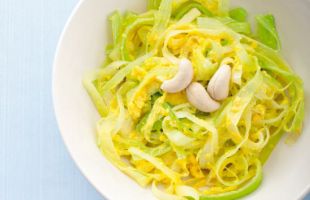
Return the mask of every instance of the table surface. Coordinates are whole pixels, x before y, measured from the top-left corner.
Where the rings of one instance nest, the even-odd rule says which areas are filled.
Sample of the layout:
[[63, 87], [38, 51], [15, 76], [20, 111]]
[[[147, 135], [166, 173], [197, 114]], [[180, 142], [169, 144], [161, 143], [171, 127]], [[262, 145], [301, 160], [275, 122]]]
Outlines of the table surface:
[[51, 74], [55, 49], [60, 35], [66, 21], [78, 0], [0, 0], [0, 200], [86, 200], [98, 200], [102, 198], [88, 182], [80, 172], [71, 159], [62, 141], [54, 116], [51, 93]]
[[80, 173], [70, 157], [61, 139], [54, 115], [52, 104], [51, 89], [51, 76], [54, 53], [60, 33], [67, 19], [78, 0], [0, 0], [0, 200], [84, 200], [96, 200], [102, 198]]

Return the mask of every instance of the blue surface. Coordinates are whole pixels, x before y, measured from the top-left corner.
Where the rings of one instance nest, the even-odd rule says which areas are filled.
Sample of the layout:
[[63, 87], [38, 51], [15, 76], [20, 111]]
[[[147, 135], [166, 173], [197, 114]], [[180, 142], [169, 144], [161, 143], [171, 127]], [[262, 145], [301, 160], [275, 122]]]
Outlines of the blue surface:
[[78, 0], [0, 0], [0, 200], [98, 200], [102, 198], [80, 173], [70, 157], [62, 141], [54, 116], [51, 94], [51, 80], [52, 64], [55, 50], [61, 30]]

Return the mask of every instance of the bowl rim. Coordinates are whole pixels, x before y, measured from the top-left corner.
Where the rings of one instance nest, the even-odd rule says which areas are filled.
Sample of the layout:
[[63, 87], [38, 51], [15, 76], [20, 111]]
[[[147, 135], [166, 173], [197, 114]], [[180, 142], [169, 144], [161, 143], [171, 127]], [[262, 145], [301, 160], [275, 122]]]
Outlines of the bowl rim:
[[[59, 132], [61, 136], [62, 140], [69, 155], [81, 173], [85, 178], [95, 189], [103, 198], [107, 200], [109, 199], [107, 196], [105, 191], [101, 187], [101, 189], [96, 185], [94, 180], [88, 176], [87, 175], [87, 170], [84, 170], [78, 162], [74, 155], [74, 151], [71, 148], [68, 140], [65, 139], [61, 123], [58, 116], [61, 114], [57, 111], [57, 109], [58, 105], [56, 99], [56, 97], [57, 99], [55, 82], [57, 61], [59, 60], [61, 47], [64, 40], [64, 37], [73, 19], [83, 5], [87, 0], [79, 0], [73, 8], [70, 13], [60, 34], [59, 33], [59, 37], [54, 55], [52, 67], [52, 85], [51, 89], [52, 97], [52, 103], [54, 114]], [[301, 193], [297, 195], [296, 200], [301, 200], [305, 198], [309, 193], [310, 196], [310, 184], [308, 184]], [[309, 3], [310, 3], [310, 0], [304, 0]]]
[[52, 72], [52, 99], [53, 109], [56, 120], [57, 126], [63, 142], [67, 151], [69, 154], [75, 165], [88, 182], [92, 185], [95, 189], [103, 198], [108, 200], [108, 199], [104, 191], [98, 187], [95, 183], [87, 174], [86, 170], [83, 170], [83, 169], [78, 162], [74, 155], [74, 153], [70, 146], [69, 142], [65, 139], [61, 124], [61, 123], [58, 116], [61, 114], [57, 111], [57, 109], [58, 105], [56, 99], [56, 89], [55, 82], [57, 61], [59, 60], [60, 55], [60, 51], [66, 32], [72, 21], [75, 16], [86, 1], [87, 0], [79, 0], [76, 4], [71, 11], [59, 36], [59, 37], [54, 55], [54, 57], [52, 67], [53, 67]]

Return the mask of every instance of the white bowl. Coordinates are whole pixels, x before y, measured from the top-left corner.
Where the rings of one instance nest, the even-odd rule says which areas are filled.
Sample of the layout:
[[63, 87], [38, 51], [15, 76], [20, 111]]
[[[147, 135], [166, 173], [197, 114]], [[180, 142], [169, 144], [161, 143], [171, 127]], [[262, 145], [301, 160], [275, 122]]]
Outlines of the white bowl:
[[[104, 50], [109, 37], [109, 30], [107, 20], [107, 15], [116, 9], [125, 10], [144, 11], [146, 0], [116, 0], [112, 1], [96, 0], [84, 0], [78, 4], [67, 24], [60, 40], [56, 55], [53, 76], [53, 94], [55, 111], [59, 127], [64, 141], [72, 157], [82, 172], [100, 193], [107, 198], [113, 200], [136, 200], [155, 199], [150, 191], [142, 188], [112, 165], [102, 156], [95, 143], [95, 124], [99, 117], [88, 95], [82, 85], [81, 81], [84, 73], [102, 64], [105, 55]], [[287, 146], [281, 141], [264, 167], [264, 181], [260, 188], [247, 198], [254, 199], [267, 200], [276, 199], [289, 200], [301, 198], [309, 190], [310, 178], [310, 131], [309, 126], [310, 122], [309, 113], [309, 102], [307, 97], [307, 106], [305, 125], [302, 135], [294, 146]], [[232, 3], [244, 6], [253, 14], [269, 12], [275, 14], [283, 46], [283, 54], [298, 74], [302, 76], [305, 83], [306, 96], [310, 91], [310, 0], [300, 0], [292, 2], [292, 0], [261, 0], [251, 1], [239, 0]]]

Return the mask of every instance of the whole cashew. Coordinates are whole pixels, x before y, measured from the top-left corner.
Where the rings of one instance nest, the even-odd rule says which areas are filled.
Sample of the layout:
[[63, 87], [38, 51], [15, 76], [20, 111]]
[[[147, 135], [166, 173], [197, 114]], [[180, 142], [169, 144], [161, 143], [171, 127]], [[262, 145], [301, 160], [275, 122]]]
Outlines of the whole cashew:
[[193, 70], [192, 63], [187, 59], [181, 59], [181, 60], [179, 64], [179, 68], [177, 73], [172, 79], [164, 81], [161, 86], [161, 89], [169, 93], [176, 93], [181, 91], [185, 89], [191, 82], [193, 78], [194, 71]]
[[205, 112], [213, 112], [217, 110], [220, 106], [220, 104], [212, 99], [209, 95], [205, 89], [201, 84], [197, 82], [192, 82], [186, 90], [187, 97], [189, 102], [195, 107], [199, 110]]
[[229, 65], [225, 64], [222, 64], [213, 76], [210, 81], [208, 85], [207, 90], [211, 97], [216, 100], [223, 100], [228, 97], [229, 91], [229, 87], [231, 75], [231, 69]]

